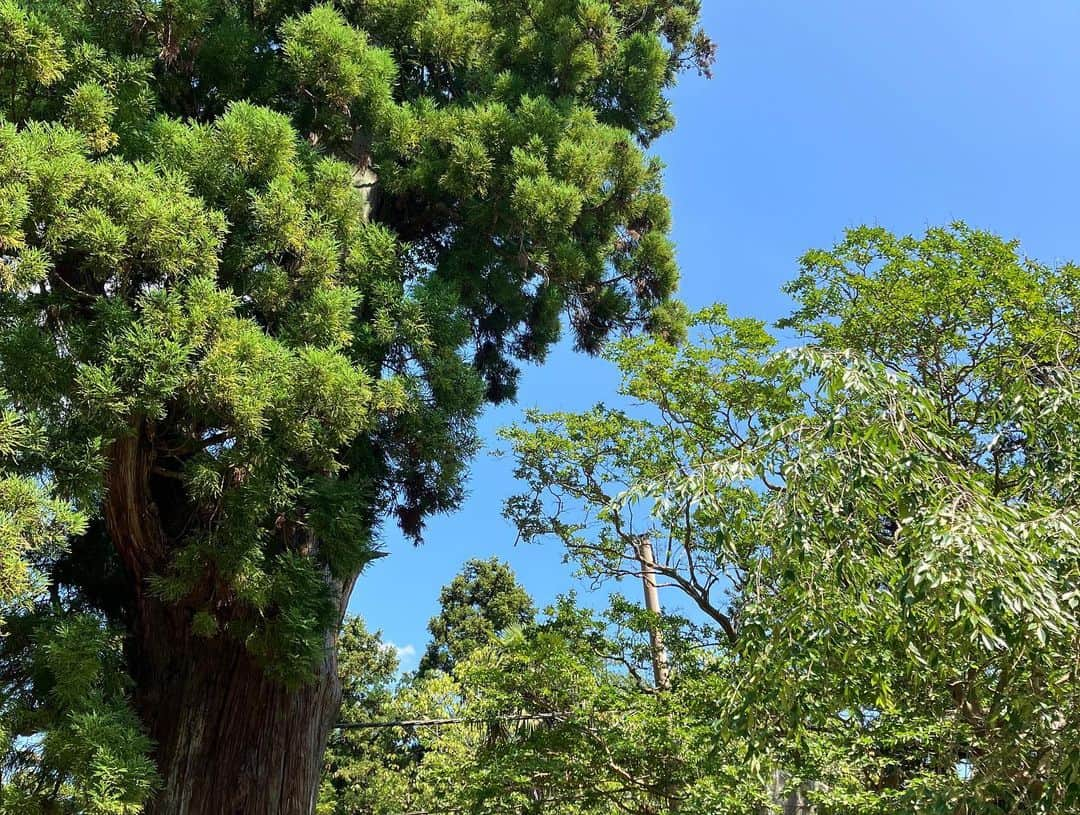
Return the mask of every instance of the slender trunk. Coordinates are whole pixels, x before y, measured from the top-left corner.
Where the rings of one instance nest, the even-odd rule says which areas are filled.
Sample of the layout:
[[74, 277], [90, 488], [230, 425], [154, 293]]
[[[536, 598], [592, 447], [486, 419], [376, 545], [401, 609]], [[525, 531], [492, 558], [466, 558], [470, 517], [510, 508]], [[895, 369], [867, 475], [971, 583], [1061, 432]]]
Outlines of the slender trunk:
[[[327, 632], [324, 658], [307, 684], [291, 689], [269, 678], [238, 639], [225, 634], [203, 638], [192, 633], [192, 618], [198, 602], [165, 603], [147, 592], [147, 578], [164, 567], [169, 547], [166, 530], [174, 520], [177, 485], [153, 475], [153, 427], [138, 426], [132, 436], [115, 442], [111, 451], [105, 514], [110, 536], [130, 575], [134, 593], [128, 645], [136, 708], [155, 746], [155, 757], [163, 784], [147, 809], [147, 815], [310, 815], [315, 805], [326, 742], [337, 715], [341, 692], [336, 659], [336, 632]], [[343, 612], [352, 582], [332, 586]], [[225, 616], [236, 609], [225, 605], [220, 609]]]
[[[653, 566], [654, 560], [653, 548], [649, 539], [643, 538], [637, 542], [637, 556], [640, 563], [646, 610], [658, 615], [662, 612]], [[670, 671], [667, 652], [660, 629], [655, 624], [650, 627], [650, 642], [655, 686], [662, 691], [670, 688]]]

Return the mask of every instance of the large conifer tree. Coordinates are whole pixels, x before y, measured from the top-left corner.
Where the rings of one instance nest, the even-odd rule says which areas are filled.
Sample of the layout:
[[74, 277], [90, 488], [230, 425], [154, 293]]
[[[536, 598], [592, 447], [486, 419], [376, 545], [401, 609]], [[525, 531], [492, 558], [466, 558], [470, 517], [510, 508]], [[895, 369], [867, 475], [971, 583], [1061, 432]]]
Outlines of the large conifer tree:
[[135, 709], [155, 747], [161, 789], [148, 808], [151, 813], [307, 813], [314, 803], [323, 746], [338, 703], [334, 635], [356, 575], [375, 553], [374, 533], [387, 516], [418, 537], [426, 515], [454, 507], [473, 438], [473, 420], [483, 403], [513, 397], [517, 360], [541, 360], [565, 317], [581, 349], [592, 350], [613, 330], [662, 321], [676, 277], [658, 165], [642, 149], [673, 124], [663, 93], [683, 66], [708, 67], [712, 47], [697, 28], [698, 0], [364, 0], [322, 5], [273, 0], [0, 0], [0, 385], [8, 394], [4, 408], [43, 440], [12, 475], [44, 483], [90, 521], [64, 557], [38, 566], [51, 573], [50, 609], [77, 608], [122, 628]]

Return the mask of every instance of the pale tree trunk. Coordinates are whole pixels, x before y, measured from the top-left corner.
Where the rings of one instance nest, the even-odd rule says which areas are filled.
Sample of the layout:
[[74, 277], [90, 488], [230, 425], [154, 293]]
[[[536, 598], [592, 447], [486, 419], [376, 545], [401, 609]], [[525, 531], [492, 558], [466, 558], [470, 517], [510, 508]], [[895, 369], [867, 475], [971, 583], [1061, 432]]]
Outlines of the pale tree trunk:
[[[655, 562], [653, 548], [650, 541], [643, 537], [636, 542], [636, 556], [640, 564], [646, 610], [659, 616], [662, 612], [654, 566]], [[655, 688], [662, 690], [670, 689], [670, 670], [668, 656], [662, 632], [656, 623], [650, 625], [650, 646]]]
[[[169, 516], [168, 498], [176, 493], [176, 482], [166, 483], [152, 474], [152, 428], [140, 426], [133, 437], [117, 441], [111, 449], [106, 518], [111, 538], [133, 582], [134, 604], [128, 649], [136, 709], [155, 745], [154, 755], [163, 784], [148, 807], [147, 815], [311, 815], [318, 792], [324, 749], [338, 712], [341, 694], [336, 655], [336, 631], [327, 632], [324, 658], [306, 684], [291, 689], [269, 678], [238, 640], [223, 633], [210, 638], [193, 635], [192, 618], [196, 607], [206, 602], [207, 594], [177, 603], [164, 603], [147, 592], [146, 578], [164, 568], [169, 550], [161, 516]], [[343, 613], [352, 584], [329, 583]], [[225, 602], [215, 609], [222, 616], [243, 612]]]

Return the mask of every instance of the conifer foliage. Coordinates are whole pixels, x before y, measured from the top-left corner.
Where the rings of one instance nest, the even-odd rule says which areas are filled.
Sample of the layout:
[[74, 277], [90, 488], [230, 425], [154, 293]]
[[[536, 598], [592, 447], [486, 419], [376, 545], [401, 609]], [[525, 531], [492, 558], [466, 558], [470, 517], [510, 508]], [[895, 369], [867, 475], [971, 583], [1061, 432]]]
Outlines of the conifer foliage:
[[[517, 360], [541, 360], [566, 319], [580, 348], [592, 351], [610, 332], [644, 324], [663, 330], [676, 277], [658, 165], [642, 149], [673, 124], [664, 93], [684, 66], [707, 70], [713, 47], [697, 27], [696, 0], [361, 0], [332, 4], [182, 0], [159, 3], [0, 0], [0, 384], [7, 393], [0, 450], [21, 510], [1, 516], [5, 600], [17, 590], [28, 602], [5, 613], [7, 626], [29, 632], [2, 644], [4, 685], [29, 689], [20, 705], [35, 711], [93, 697], [99, 718], [124, 691], [92, 682], [71, 699], [30, 673], [45, 632], [91, 626], [101, 661], [125, 661], [143, 734], [120, 721], [131, 759], [96, 792], [72, 774], [78, 760], [47, 762], [49, 721], [19, 718], [11, 750], [29, 750], [41, 772], [60, 774], [32, 785], [39, 797], [71, 786], [86, 812], [132, 812], [153, 784], [137, 765], [138, 738], [152, 737], [161, 786], [150, 812], [307, 812], [314, 800], [321, 750], [338, 696], [332, 634], [358, 571], [376, 554], [375, 531], [387, 515], [418, 537], [426, 516], [456, 505], [480, 405], [513, 397]], [[211, 726], [228, 733], [238, 752], [209, 756], [221, 743], [195, 737]], [[3, 446], [31, 425], [39, 442], [16, 458]], [[27, 594], [26, 579], [36, 573], [46, 590]], [[108, 735], [98, 720], [79, 732]]]
[[509, 564], [496, 558], [486, 560], [474, 559], [467, 562], [460, 573], [440, 591], [440, 612], [429, 621], [428, 629], [432, 638], [420, 662], [418, 671], [422, 674], [437, 670], [450, 674], [459, 660], [481, 647], [492, 644], [501, 635], [515, 628], [532, 623], [536, 613], [531, 597], [519, 583]]

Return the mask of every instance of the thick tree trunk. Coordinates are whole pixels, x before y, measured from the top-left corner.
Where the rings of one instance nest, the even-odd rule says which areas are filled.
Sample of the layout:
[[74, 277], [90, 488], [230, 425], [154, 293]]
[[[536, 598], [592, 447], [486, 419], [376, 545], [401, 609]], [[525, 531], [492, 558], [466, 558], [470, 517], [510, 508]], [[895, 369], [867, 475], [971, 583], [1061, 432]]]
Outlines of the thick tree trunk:
[[164, 785], [147, 812], [156, 815], [311, 815], [318, 790], [324, 747], [338, 710], [340, 691], [334, 650], [330, 647], [314, 681], [292, 690], [268, 678], [239, 642], [223, 636], [212, 640], [197, 638], [165, 621], [173, 612], [169, 610], [158, 619], [166, 624], [146, 626], [147, 634], [155, 638], [140, 662], [147, 668], [137, 676], [136, 702], [143, 720], [157, 745], [156, 758]]
[[[178, 603], [164, 603], [147, 592], [147, 578], [165, 568], [171, 543], [166, 530], [175, 522], [177, 484], [153, 475], [153, 427], [139, 426], [131, 436], [114, 443], [111, 451], [105, 514], [111, 540], [124, 562], [134, 589], [128, 645], [129, 665], [135, 685], [135, 705], [150, 737], [156, 742], [155, 758], [164, 784], [147, 809], [147, 815], [311, 815], [317, 796], [325, 744], [338, 712], [341, 692], [336, 659], [336, 630], [327, 633], [324, 657], [307, 684], [291, 689], [269, 678], [239, 640], [226, 634], [202, 638], [191, 631], [195, 608], [213, 605], [224, 619], [241, 610], [215, 595], [212, 584], [201, 597]], [[343, 613], [352, 585], [331, 584]]]

